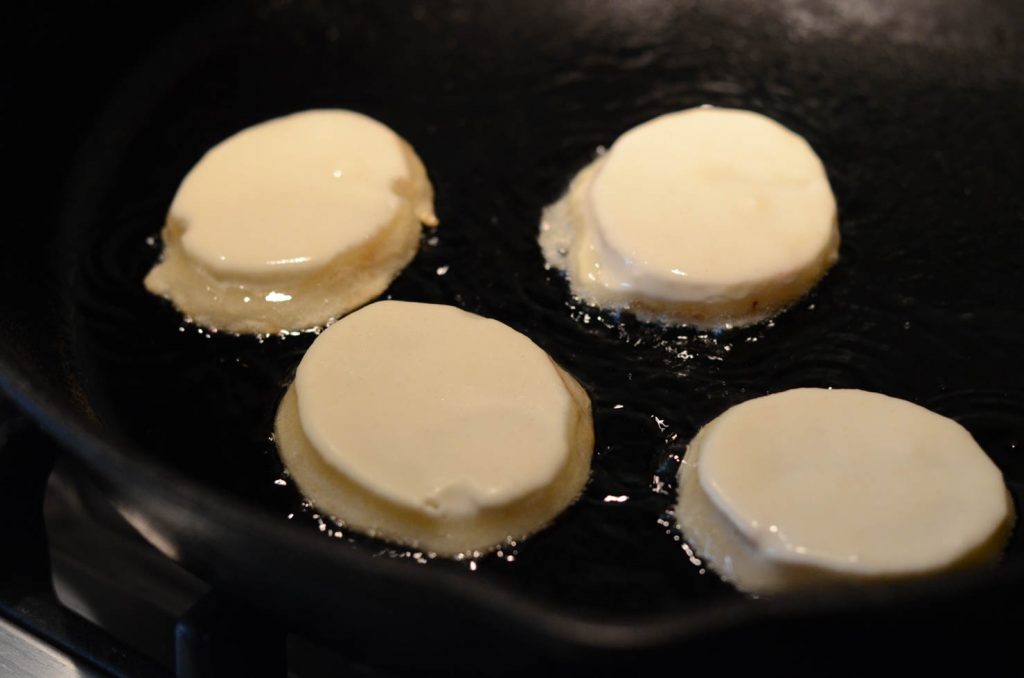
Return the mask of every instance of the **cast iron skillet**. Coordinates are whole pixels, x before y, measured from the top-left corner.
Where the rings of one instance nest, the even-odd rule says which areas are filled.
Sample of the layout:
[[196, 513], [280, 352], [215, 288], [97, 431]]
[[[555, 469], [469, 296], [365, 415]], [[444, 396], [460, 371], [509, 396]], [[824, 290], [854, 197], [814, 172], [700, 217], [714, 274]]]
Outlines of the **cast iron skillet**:
[[[766, 652], [794, 634], [811, 640], [812, 656], [851, 648], [854, 641], [907, 650], [963, 639], [966, 630], [994, 639], [1021, 589], [1024, 562], [1018, 537], [996, 570], [909, 585], [761, 600], [740, 596], [690, 560], [669, 516], [677, 459], [698, 427], [731, 405], [763, 394], [803, 385], [868, 388], [913, 400], [964, 423], [1001, 467], [1019, 505], [1024, 466], [1015, 450], [1024, 426], [1024, 363], [1018, 355], [1024, 312], [1020, 303], [1024, 172], [1016, 160], [1024, 111], [1024, 82], [1020, 70], [1021, 11], [1002, 3], [756, 3], [592, 2], [246, 3], [210, 10], [154, 49], [125, 80], [81, 148], [62, 202], [63, 218], [26, 237], [51, 248], [52, 268], [12, 246], [1, 253], [7, 290], [0, 302], [0, 375], [6, 389], [91, 468], [124, 514], [155, 545], [221, 588], [348, 652], [403, 669], [514, 671], [541, 661], [610, 671], [670, 656], [697, 668], [727, 647]], [[273, 116], [312, 107], [352, 107], [386, 122], [417, 148], [435, 184], [441, 227], [387, 294], [396, 298], [449, 303], [502, 320], [530, 336], [587, 387], [594, 401], [597, 447], [592, 480], [583, 498], [551, 527], [522, 544], [469, 562], [435, 560], [340, 531], [303, 505], [281, 470], [268, 437], [274, 409], [312, 335], [255, 339], [212, 334], [186, 324], [169, 305], [145, 293], [140, 281], [159, 253], [153, 242], [178, 181], [205, 150], [237, 129]], [[769, 324], [713, 333], [643, 324], [574, 303], [561, 276], [545, 270], [534, 242], [540, 208], [559, 196], [571, 176], [623, 130], [657, 114], [706, 103], [760, 110], [804, 135], [824, 159], [841, 208], [841, 261], [810, 296]], [[782, 660], [805, 659], [789, 645]]]

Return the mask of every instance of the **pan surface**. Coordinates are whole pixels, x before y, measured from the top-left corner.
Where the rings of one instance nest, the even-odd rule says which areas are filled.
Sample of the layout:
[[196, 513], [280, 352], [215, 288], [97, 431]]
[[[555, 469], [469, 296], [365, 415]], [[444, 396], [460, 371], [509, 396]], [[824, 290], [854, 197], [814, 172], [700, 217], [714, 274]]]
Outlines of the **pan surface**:
[[[1003, 3], [763, 2], [518, 2], [512, 3], [259, 2], [210, 11], [154, 51], [127, 80], [83, 147], [59, 241], [61, 377], [76, 397], [68, 420], [50, 425], [94, 434], [82, 456], [131, 498], [126, 504], [157, 544], [185, 562], [245, 588], [264, 577], [217, 570], [212, 542], [258, 533], [253, 555], [286, 543], [340, 569], [336, 590], [377, 572], [415, 587], [462, 591], [492, 613], [525, 622], [537, 610], [581, 623], [663, 630], [646, 640], [609, 634], [607, 645], [641, 645], [788, 606], [745, 599], [700, 566], [671, 526], [672, 480], [685, 445], [698, 428], [736, 402], [801, 385], [864, 388], [912, 400], [963, 423], [1002, 469], [1018, 506], [1023, 505], [1024, 361], [1020, 360], [1024, 279], [1024, 171], [1017, 157], [1024, 128], [1024, 76], [1019, 66], [1024, 12]], [[407, 139], [422, 157], [436, 189], [440, 229], [425, 235], [419, 255], [386, 293], [392, 298], [453, 304], [506, 323], [530, 336], [583, 384], [593, 399], [597, 440], [593, 477], [581, 500], [541, 534], [496, 554], [455, 562], [410, 552], [338, 529], [307, 508], [283, 473], [269, 438], [275, 407], [313, 335], [257, 338], [219, 335], [187, 324], [168, 304], [147, 294], [140, 281], [159, 254], [158, 232], [178, 182], [206, 149], [240, 128], [284, 113], [315, 107], [353, 108], [381, 120]], [[561, 195], [572, 175], [627, 128], [659, 114], [704, 103], [762, 111], [806, 137], [823, 159], [839, 203], [843, 242], [839, 263], [807, 298], [769, 323], [716, 333], [646, 324], [578, 304], [557, 272], [545, 270], [535, 239], [541, 208]], [[996, 577], [1015, 577], [1024, 558], [1022, 540], [1015, 536]], [[145, 482], [167, 482], [146, 501]], [[364, 568], [347, 581], [344, 568]], [[27, 386], [48, 386], [29, 374]]]

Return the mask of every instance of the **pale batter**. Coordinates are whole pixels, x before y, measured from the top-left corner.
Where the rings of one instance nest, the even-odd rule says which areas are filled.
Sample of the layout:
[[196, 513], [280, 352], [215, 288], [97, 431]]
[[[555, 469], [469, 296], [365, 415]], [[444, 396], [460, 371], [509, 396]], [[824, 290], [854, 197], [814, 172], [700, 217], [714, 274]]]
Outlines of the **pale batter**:
[[749, 401], [729, 409], [704, 427], [690, 444], [679, 472], [678, 524], [691, 547], [712, 569], [744, 591], [761, 594], [780, 593], [823, 582], [864, 582], [918, 577], [997, 560], [1014, 521], [1014, 509], [1000, 471], [961, 425], [910, 402], [860, 390], [794, 389]]
[[239, 132], [208, 151], [184, 179], [172, 202], [163, 232], [164, 256], [144, 280], [148, 290], [171, 300], [188, 318], [203, 326], [239, 333], [268, 333], [315, 328], [362, 305], [381, 294], [416, 253], [422, 224], [437, 225], [432, 206], [432, 189], [422, 164], [410, 146], [389, 128], [365, 115], [345, 110], [312, 110], [267, 121]]
[[301, 361], [295, 380], [279, 407], [275, 437], [283, 460], [302, 493], [321, 511], [354, 529], [421, 549], [447, 555], [494, 548], [509, 539], [521, 539], [546, 525], [578, 497], [589, 475], [593, 436], [589, 398], [579, 384], [528, 338], [505, 325], [449, 306], [388, 301], [371, 304], [334, 324], [318, 337]]
[[548, 264], [566, 271], [573, 292], [587, 302], [602, 308], [629, 310], [643, 319], [708, 327], [751, 323], [774, 314], [806, 293], [837, 259], [839, 242], [836, 202], [820, 159], [803, 138], [761, 114], [739, 110], [702, 107], [659, 116], [624, 133], [606, 153], [578, 174], [565, 197], [544, 211], [539, 241]]

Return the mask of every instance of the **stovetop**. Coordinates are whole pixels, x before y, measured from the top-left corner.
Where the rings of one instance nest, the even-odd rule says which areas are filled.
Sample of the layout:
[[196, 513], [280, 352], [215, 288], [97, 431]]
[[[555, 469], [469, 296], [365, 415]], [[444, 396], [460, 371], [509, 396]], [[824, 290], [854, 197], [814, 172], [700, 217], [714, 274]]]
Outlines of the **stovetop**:
[[337, 654], [291, 633], [248, 609], [244, 602], [225, 598], [152, 547], [133, 530], [87, 476], [83, 469], [9, 403], [0, 397], [0, 519], [7, 557], [0, 559], [0, 676], [24, 677], [107, 676], [142, 678], [161, 676], [382, 676], [393, 675]]

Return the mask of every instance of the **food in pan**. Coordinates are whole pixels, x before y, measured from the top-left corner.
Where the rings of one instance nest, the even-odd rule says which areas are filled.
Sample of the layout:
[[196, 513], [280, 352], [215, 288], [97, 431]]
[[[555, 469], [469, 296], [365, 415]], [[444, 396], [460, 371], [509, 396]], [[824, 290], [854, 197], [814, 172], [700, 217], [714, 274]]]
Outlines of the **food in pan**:
[[677, 521], [691, 549], [713, 569], [741, 590], [757, 594], [773, 594], [828, 582], [868, 582], [918, 577], [996, 560], [1014, 522], [1014, 508], [1000, 471], [964, 428], [956, 422], [907, 401], [865, 391], [804, 388], [783, 392], [738, 404], [706, 425], [690, 443], [678, 475]]
[[239, 333], [266, 333], [313, 328], [361, 306], [381, 293], [417, 252], [422, 224], [434, 226], [432, 188], [420, 159], [406, 142], [386, 126], [362, 114], [345, 110], [312, 110], [274, 119], [243, 130], [210, 149], [186, 176], [173, 199], [162, 234], [164, 249], [162, 258], [145, 279], [147, 290], [167, 298], [196, 324]]
[[320, 510], [353, 529], [445, 556], [492, 549], [510, 539], [521, 539], [545, 526], [578, 497], [588, 478], [594, 439], [589, 398], [579, 384], [528, 338], [502, 323], [444, 305], [383, 301], [368, 306], [335, 323], [313, 341], [279, 407], [274, 434], [282, 460], [301, 492]]
[[625, 132], [609, 150], [575, 176], [566, 195], [543, 212], [539, 241], [548, 264], [566, 272], [574, 294], [599, 307], [628, 310], [643, 319], [707, 327], [753, 323], [779, 311], [806, 293], [838, 258], [839, 237], [836, 202], [820, 159], [803, 138], [763, 115], [754, 112], [704, 106], [660, 116]]

